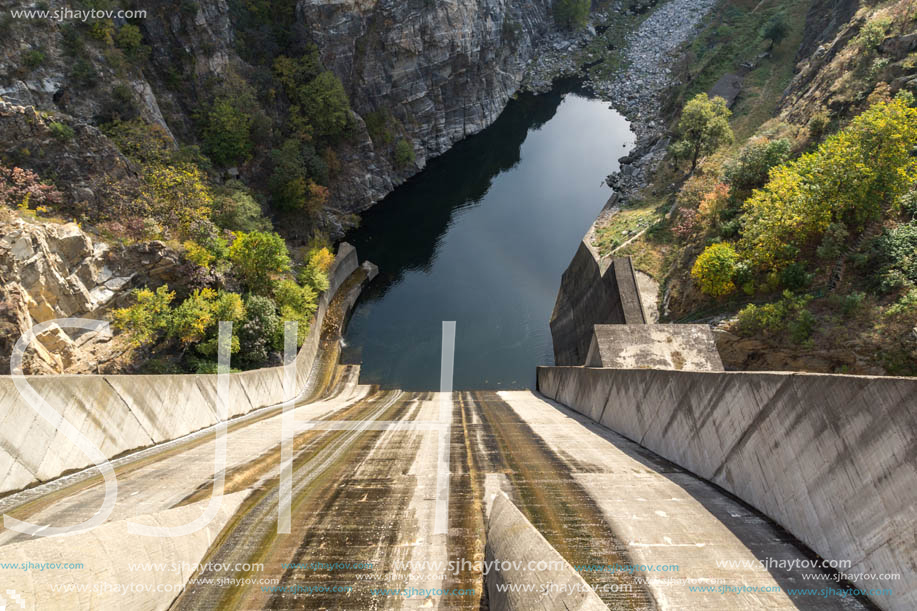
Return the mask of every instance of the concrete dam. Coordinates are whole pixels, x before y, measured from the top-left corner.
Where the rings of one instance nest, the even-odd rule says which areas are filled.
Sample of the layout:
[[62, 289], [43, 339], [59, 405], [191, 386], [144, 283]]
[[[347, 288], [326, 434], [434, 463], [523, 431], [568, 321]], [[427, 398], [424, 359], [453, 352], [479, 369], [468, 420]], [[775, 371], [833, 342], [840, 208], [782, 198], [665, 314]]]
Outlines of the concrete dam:
[[[829, 375], [724, 372], [707, 327], [652, 325], [630, 319], [642, 309], [627, 261], [603, 261], [584, 243], [562, 285], [553, 323], [560, 366], [539, 368], [537, 390], [449, 392], [446, 374], [441, 392], [405, 392], [359, 383], [359, 366], [339, 364], [341, 330], [362, 286], [377, 270], [345, 243], [339, 249], [313, 329], [292, 365], [228, 375], [228, 419], [219, 419], [217, 376], [106, 376], [2, 378], [4, 425], [0, 431], [4, 525], [0, 538], [6, 609], [369, 609], [384, 608], [509, 609], [912, 609], [916, 607], [915, 555], [917, 384], [911, 379]], [[74, 429], [77, 437], [19, 393], [24, 382]], [[58, 536], [42, 536], [50, 529], [91, 523]], [[88, 456], [75, 438], [96, 447], [101, 456]]]

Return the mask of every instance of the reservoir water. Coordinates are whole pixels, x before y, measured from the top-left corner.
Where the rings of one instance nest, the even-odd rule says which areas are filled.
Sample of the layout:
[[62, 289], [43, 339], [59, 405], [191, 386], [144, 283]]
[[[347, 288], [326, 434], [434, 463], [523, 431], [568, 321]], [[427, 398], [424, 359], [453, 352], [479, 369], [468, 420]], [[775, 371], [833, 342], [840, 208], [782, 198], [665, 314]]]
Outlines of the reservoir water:
[[535, 387], [535, 366], [554, 363], [549, 322], [562, 275], [584, 234], [612, 193], [603, 178], [617, 169], [617, 159], [630, 151], [634, 138], [625, 119], [603, 102], [566, 87], [541, 96], [523, 95], [510, 103], [493, 126], [455, 146], [365, 214], [360, 227], [344, 237], [357, 248], [360, 257], [378, 264], [381, 274], [365, 288], [346, 331], [342, 362], [362, 363], [361, 382], [411, 390], [439, 390], [442, 321], [456, 321], [454, 388], [459, 389], [518, 389]]

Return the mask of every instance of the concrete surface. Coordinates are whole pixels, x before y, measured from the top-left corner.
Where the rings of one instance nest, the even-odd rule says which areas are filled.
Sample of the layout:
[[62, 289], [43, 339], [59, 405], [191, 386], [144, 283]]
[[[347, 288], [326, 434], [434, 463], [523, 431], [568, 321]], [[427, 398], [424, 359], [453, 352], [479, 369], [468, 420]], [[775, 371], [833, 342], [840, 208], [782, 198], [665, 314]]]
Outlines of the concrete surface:
[[[763, 571], [740, 565], [765, 557], [807, 559], [807, 551], [755, 512], [721, 491], [577, 414], [530, 393], [462, 392], [451, 396], [449, 526], [447, 534], [434, 534], [439, 438], [431, 424], [439, 421], [442, 395], [377, 389], [359, 385], [357, 367], [340, 367], [315, 401], [298, 404], [294, 410], [291, 534], [277, 535], [279, 443], [283, 416], [277, 409], [255, 412], [230, 422], [227, 440], [226, 486], [221, 517], [205, 534], [167, 540], [125, 536], [122, 527], [126, 520], [167, 519], [183, 523], [198, 515], [210, 495], [215, 472], [213, 428], [113, 461], [119, 484], [118, 504], [108, 522], [94, 531], [65, 540], [39, 540], [0, 529], [0, 556], [16, 551], [8, 560], [83, 562], [85, 568], [68, 572], [0, 569], [0, 577], [27, 581], [26, 609], [328, 609], [480, 609], [485, 582], [482, 568], [435, 569], [435, 562], [535, 559], [532, 575], [503, 571], [506, 582], [551, 584], [554, 593], [541, 608], [576, 607], [577, 598], [561, 595], [561, 586], [584, 580], [607, 607], [634, 609], [863, 609], [854, 598], [827, 608], [816, 600], [792, 600], [773, 593], [699, 593], [643, 569], [630, 574], [539, 569], [536, 562], [562, 558], [571, 566], [594, 564], [678, 564], [677, 578], [749, 588], [825, 583], [825, 577], [804, 583], [798, 571]], [[1, 499], [0, 512], [37, 523], [63, 525], [84, 521], [99, 507], [105, 491], [100, 478], [74, 474]], [[153, 589], [127, 599], [86, 597], [53, 591], [63, 582], [96, 589], [104, 584], [169, 584], [174, 601]], [[264, 590], [258, 581], [228, 586], [225, 580], [270, 579], [275, 583], [351, 590], [295, 593]], [[159, 568], [146, 575], [130, 569], [133, 562], [222, 565], [229, 568], [174, 571]], [[512, 498], [513, 510], [492, 510], [489, 523], [484, 517], [488, 491], [501, 490]], [[464, 595], [425, 594], [402, 598], [379, 589], [466, 589]], [[372, 568], [315, 569], [290, 563], [370, 563]], [[717, 566], [719, 559], [740, 562], [734, 567]], [[605, 585], [629, 588], [611, 593], [600, 590]], [[180, 595], [174, 589], [180, 580], [189, 580]], [[263, 563], [263, 571], [239, 568]]]
[[[26, 376], [25, 380], [58, 412], [109, 458], [128, 451], [173, 439], [212, 425], [219, 420], [216, 409], [216, 375], [112, 376]], [[0, 493], [18, 490], [72, 471], [90, 466], [92, 462], [53, 425], [39, 416], [20, 395], [10, 375], [0, 378], [0, 405], [3, 409], [0, 430]], [[324, 316], [337, 291], [358, 267], [357, 254], [352, 246], [342, 242], [329, 275], [330, 288], [320, 299], [315, 320], [296, 360], [297, 386], [293, 397], [283, 395], [283, 368], [271, 368], [231, 374], [229, 417], [235, 417], [266, 406], [279, 404], [300, 394], [306, 387], [317, 355]]]
[[692, 371], [723, 371], [723, 366], [711, 328], [707, 325], [673, 325], [642, 324], [638, 325], [595, 325], [585, 366], [624, 369], [668, 369]]
[[593, 327], [597, 324], [644, 324], [648, 321], [643, 308], [634, 270], [629, 258], [601, 258], [587, 237], [580, 245], [570, 265], [563, 275], [557, 299], [550, 323], [556, 364], [578, 366], [585, 363], [593, 333]]
[[844, 571], [859, 588], [890, 588], [895, 595], [873, 597], [875, 604], [894, 611], [917, 608], [917, 438], [917, 380], [905, 378], [779, 373], [647, 371], [574, 368], [539, 368], [538, 381], [540, 392], [736, 495], [780, 524], [825, 559], [852, 562]]
[[[498, 492], [488, 504], [486, 561], [493, 563], [508, 563], [506, 568], [491, 570], [486, 579], [490, 611], [529, 611], [535, 609], [564, 609], [580, 611], [607, 611], [607, 607], [569, 563], [559, 554], [503, 492]], [[535, 591], [501, 591], [500, 586], [534, 586]], [[552, 569], [541, 571], [528, 569], [528, 562], [545, 562]], [[513, 561], [526, 564], [518, 569], [512, 565]]]

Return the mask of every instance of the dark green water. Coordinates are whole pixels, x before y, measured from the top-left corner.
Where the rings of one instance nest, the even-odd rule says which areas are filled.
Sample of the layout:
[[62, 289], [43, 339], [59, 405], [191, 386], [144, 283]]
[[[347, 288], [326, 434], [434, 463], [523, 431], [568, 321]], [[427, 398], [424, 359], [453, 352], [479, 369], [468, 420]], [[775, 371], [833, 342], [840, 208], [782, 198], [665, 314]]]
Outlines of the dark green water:
[[345, 336], [344, 363], [362, 363], [361, 382], [412, 390], [439, 390], [442, 321], [456, 321], [455, 389], [515, 389], [535, 387], [535, 366], [554, 362], [549, 323], [561, 277], [586, 231], [612, 193], [603, 181], [634, 142], [626, 120], [603, 103], [579, 93], [554, 92], [540, 96], [523, 96], [509, 104], [494, 126], [460, 143], [364, 215], [361, 226], [346, 236], [361, 256], [379, 265], [380, 274], [362, 293]]

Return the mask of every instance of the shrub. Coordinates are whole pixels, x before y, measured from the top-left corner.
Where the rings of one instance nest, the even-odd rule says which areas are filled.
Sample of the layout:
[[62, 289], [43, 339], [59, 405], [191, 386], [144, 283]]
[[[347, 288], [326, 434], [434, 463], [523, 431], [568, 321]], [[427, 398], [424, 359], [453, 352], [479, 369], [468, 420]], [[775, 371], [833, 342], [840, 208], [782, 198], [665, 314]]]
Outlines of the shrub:
[[237, 234], [229, 250], [229, 258], [233, 265], [233, 270], [250, 291], [264, 295], [269, 293], [276, 277], [290, 269], [290, 260], [286, 245], [282, 238], [275, 233], [255, 231], [255, 232]]
[[762, 26], [761, 33], [762, 37], [770, 42], [770, 47], [772, 48], [779, 45], [787, 36], [791, 32], [786, 13], [781, 11], [775, 14]]
[[917, 286], [917, 221], [906, 224], [902, 224], [884, 233], [876, 242], [877, 260], [879, 266], [880, 288], [885, 292], [890, 292], [901, 288]]
[[767, 183], [769, 175], [771, 169], [784, 163], [789, 159], [791, 148], [791, 143], [787, 139], [771, 140], [765, 138], [751, 140], [741, 150], [737, 157], [725, 165], [725, 179], [731, 188], [734, 199], [742, 201], [752, 194], [752, 190], [763, 187]]
[[557, 24], [566, 29], [575, 29], [585, 27], [587, 23], [591, 6], [591, 0], [557, 0], [554, 4], [554, 17]]
[[814, 114], [811, 118], [807, 126], [810, 138], [816, 142], [820, 141], [826, 133], [831, 123], [831, 116], [825, 111], [821, 111]]
[[72, 127], [63, 123], [55, 122], [51, 122], [48, 126], [53, 137], [59, 141], [64, 142], [69, 142], [74, 138], [75, 133]]
[[261, 207], [240, 181], [230, 181], [214, 195], [213, 216], [214, 222], [219, 226], [225, 229], [242, 232], [266, 231], [271, 228], [270, 221], [263, 216]]
[[301, 99], [302, 109], [306, 114], [317, 135], [324, 137], [333, 137], [342, 133], [350, 125], [350, 107], [348, 97], [341, 82], [333, 72], [325, 71], [320, 74], [302, 90]]
[[150, 344], [162, 333], [168, 329], [171, 312], [170, 305], [176, 294], [168, 290], [168, 285], [162, 285], [154, 291], [147, 288], [134, 290], [133, 295], [135, 303], [129, 307], [113, 311], [113, 319], [115, 328], [124, 332], [128, 335], [132, 344], [139, 346]]
[[388, 145], [392, 143], [395, 138], [389, 125], [392, 121], [391, 115], [387, 111], [381, 110], [368, 113], [364, 118], [368, 133], [373, 141], [377, 145]]
[[739, 312], [737, 323], [737, 332], [741, 335], [747, 337], [781, 333], [789, 330], [792, 340], [801, 343], [810, 337], [815, 328], [816, 319], [807, 308], [812, 297], [805, 295], [795, 296], [789, 291], [785, 291], [780, 300], [759, 306], [751, 303]]
[[262, 365], [267, 361], [274, 350], [282, 349], [283, 337], [283, 322], [277, 314], [275, 302], [266, 296], [249, 295], [245, 300], [246, 317], [239, 330], [240, 352], [242, 360], [250, 365]]
[[284, 279], [276, 283], [274, 287], [274, 298], [279, 310], [281, 320], [285, 322], [289, 321], [298, 323], [298, 338], [297, 345], [301, 346], [308, 333], [312, 318], [317, 308], [315, 292], [309, 287], [299, 285], [292, 280]]
[[35, 70], [43, 64], [46, 58], [45, 53], [38, 49], [31, 49], [23, 53], [22, 58], [22, 63], [30, 70]]
[[223, 98], [216, 101], [206, 114], [202, 137], [203, 149], [217, 165], [228, 166], [247, 161], [251, 154], [252, 148], [251, 134], [252, 118], [236, 106], [228, 98]]
[[301, 272], [298, 279], [300, 283], [311, 288], [316, 293], [324, 293], [329, 287], [328, 271], [335, 257], [328, 248], [319, 248], [311, 251], [308, 262]]
[[829, 298], [829, 302], [840, 310], [843, 315], [848, 318], [853, 317], [862, 307], [866, 297], [865, 293], [857, 291], [844, 295], [832, 294]]
[[671, 149], [676, 158], [691, 160], [691, 172], [695, 170], [700, 157], [715, 152], [719, 147], [732, 141], [733, 135], [728, 120], [732, 114], [723, 98], [717, 97], [710, 99], [705, 92], [696, 96], [685, 105], [677, 129], [679, 138]]
[[30, 205], [41, 206], [62, 204], [63, 196], [53, 185], [42, 182], [36, 173], [19, 167], [8, 168], [0, 164], [0, 205], [16, 208]]
[[892, 22], [886, 18], [874, 18], [867, 22], [854, 39], [854, 43], [862, 52], [873, 51], [884, 41], [886, 33]]
[[732, 246], [726, 243], [719, 243], [708, 246], [697, 259], [691, 271], [691, 275], [698, 283], [701, 289], [705, 294], [715, 297], [721, 297], [732, 293], [736, 287], [733, 281], [739, 259], [738, 255]]
[[884, 211], [894, 206], [917, 178], [917, 159], [910, 153], [917, 144], [917, 111], [897, 99], [876, 104], [851, 122], [850, 126], [829, 138], [814, 152], [772, 170], [769, 182], [745, 203], [740, 249], [759, 270], [778, 270], [793, 262], [802, 248], [815, 245], [833, 223], [841, 223], [854, 230], [861, 230], [867, 222], [880, 218]]
[[114, 41], [117, 47], [121, 48], [130, 57], [134, 58], [143, 53], [144, 47], [142, 43], [142, 34], [139, 28], [135, 25], [127, 23], [120, 27], [114, 35]]
[[416, 158], [413, 146], [406, 139], [400, 139], [395, 147], [395, 161], [397, 166], [403, 168], [414, 164]]

